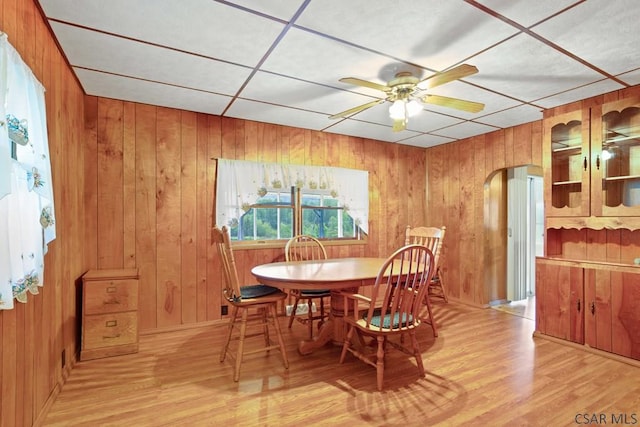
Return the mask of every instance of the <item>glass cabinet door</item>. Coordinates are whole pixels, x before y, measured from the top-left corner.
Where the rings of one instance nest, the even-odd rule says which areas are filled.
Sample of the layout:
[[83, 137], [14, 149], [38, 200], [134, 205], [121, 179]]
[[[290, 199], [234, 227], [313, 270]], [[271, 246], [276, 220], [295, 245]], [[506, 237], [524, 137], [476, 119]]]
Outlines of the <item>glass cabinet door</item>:
[[545, 210], [548, 210], [548, 216], [589, 216], [589, 190], [590, 186], [589, 175], [590, 166], [589, 157], [589, 135], [588, 131], [589, 119], [584, 119], [582, 110], [546, 119], [544, 124], [545, 146], [544, 166], [545, 174], [545, 197], [546, 203]]
[[598, 197], [602, 212], [595, 212], [604, 216], [640, 216], [640, 98], [632, 98], [606, 104], [602, 106], [601, 131], [598, 135], [593, 135], [595, 144], [597, 138], [601, 148], [600, 155], [595, 157], [595, 166], [599, 172], [593, 176], [598, 178], [594, 183], [594, 192], [601, 193]]

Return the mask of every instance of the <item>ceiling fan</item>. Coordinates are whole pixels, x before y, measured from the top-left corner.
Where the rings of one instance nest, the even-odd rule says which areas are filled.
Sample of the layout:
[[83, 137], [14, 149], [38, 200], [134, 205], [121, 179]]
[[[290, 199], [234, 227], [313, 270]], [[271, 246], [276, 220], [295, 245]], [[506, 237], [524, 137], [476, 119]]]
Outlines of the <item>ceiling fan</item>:
[[421, 103], [432, 104], [474, 113], [479, 112], [484, 108], [484, 104], [476, 102], [436, 95], [424, 94], [426, 90], [475, 74], [479, 71], [475, 66], [463, 64], [449, 70], [433, 75], [421, 80], [409, 72], [400, 72], [396, 74], [394, 79], [390, 80], [386, 85], [351, 77], [342, 78], [339, 81], [373, 89], [386, 93], [386, 98], [375, 100], [330, 116], [329, 119], [345, 118], [389, 100], [392, 104], [388, 112], [393, 120], [393, 131], [401, 131], [405, 129], [409, 118], [423, 110]]

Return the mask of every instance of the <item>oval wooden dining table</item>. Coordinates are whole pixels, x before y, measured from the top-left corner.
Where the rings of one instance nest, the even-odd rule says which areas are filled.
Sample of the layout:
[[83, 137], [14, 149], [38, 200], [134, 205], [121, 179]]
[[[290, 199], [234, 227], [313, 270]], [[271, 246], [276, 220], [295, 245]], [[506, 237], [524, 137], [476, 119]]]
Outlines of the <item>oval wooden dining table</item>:
[[343, 298], [339, 291], [356, 291], [362, 286], [373, 285], [380, 269], [387, 258], [346, 258], [306, 261], [299, 261], [279, 262], [260, 265], [253, 268], [251, 272], [260, 283], [280, 288], [291, 289], [331, 289], [331, 307], [328, 320], [323, 323], [317, 336], [312, 340], [306, 340], [301, 342], [298, 347], [299, 352], [304, 355], [308, 354], [332, 341], [338, 345], [342, 345], [344, 334], [343, 326], [344, 308]]

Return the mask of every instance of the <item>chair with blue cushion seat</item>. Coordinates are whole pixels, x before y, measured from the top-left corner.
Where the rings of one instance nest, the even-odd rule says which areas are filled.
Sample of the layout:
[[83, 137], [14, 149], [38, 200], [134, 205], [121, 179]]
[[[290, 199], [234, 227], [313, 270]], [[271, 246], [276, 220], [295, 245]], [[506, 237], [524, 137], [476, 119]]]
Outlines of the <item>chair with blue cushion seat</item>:
[[[223, 296], [232, 307], [226, 339], [220, 355], [220, 361], [223, 362], [228, 354], [230, 355], [230, 345], [231, 341], [237, 341], [237, 348], [235, 356], [234, 381], [238, 381], [242, 360], [244, 355], [279, 349], [284, 362], [285, 370], [289, 365], [281, 330], [277, 317], [277, 303], [286, 299], [287, 294], [277, 288], [260, 284], [241, 286], [238, 277], [234, 255], [231, 246], [229, 232], [225, 225], [221, 228], [214, 227], [212, 234], [212, 244], [216, 245], [220, 256], [224, 279]], [[245, 339], [256, 336], [264, 336], [264, 347], [245, 351]], [[274, 329], [277, 340], [274, 344], [269, 335], [269, 329], [271, 325]], [[235, 338], [233, 332], [237, 325], [237, 320], [240, 320], [239, 332]], [[255, 332], [247, 333], [247, 328], [256, 328]]]
[[[343, 292], [345, 316], [344, 320], [348, 327], [339, 363], [343, 363], [348, 352], [377, 369], [377, 388], [382, 391], [385, 361], [385, 352], [391, 347], [398, 349], [414, 357], [421, 376], [425, 375], [423, 363], [416, 336], [416, 329], [421, 323], [420, 313], [423, 300], [434, 271], [434, 256], [431, 250], [424, 245], [412, 244], [400, 248], [387, 259], [380, 269], [370, 297], [359, 294]], [[363, 344], [365, 336], [374, 338], [377, 343], [377, 348]], [[402, 337], [404, 333], [410, 335], [410, 345], [406, 346]], [[355, 334], [359, 340], [353, 340]]]
[[[287, 326], [291, 329], [294, 319], [296, 319], [307, 326], [309, 333], [309, 339], [313, 338], [313, 320], [319, 320], [318, 327], [322, 325], [327, 316], [325, 312], [325, 298], [330, 297], [330, 291], [322, 289], [315, 290], [308, 290], [292, 289], [290, 292], [294, 299], [291, 315]], [[297, 261], [327, 259], [326, 250], [320, 241], [312, 236], [304, 235], [298, 235], [291, 238], [287, 243], [285, 247], [285, 257], [286, 261]], [[301, 300], [307, 303], [307, 312], [304, 318], [296, 315], [298, 304]], [[319, 314], [315, 315], [312, 310], [314, 300], [319, 301]]]

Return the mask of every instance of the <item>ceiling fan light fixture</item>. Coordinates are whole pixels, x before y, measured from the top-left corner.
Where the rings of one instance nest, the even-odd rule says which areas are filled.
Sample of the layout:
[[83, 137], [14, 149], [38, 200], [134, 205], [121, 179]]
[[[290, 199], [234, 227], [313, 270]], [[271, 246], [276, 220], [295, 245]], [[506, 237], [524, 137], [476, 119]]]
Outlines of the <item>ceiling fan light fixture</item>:
[[409, 101], [406, 105], [406, 109], [407, 115], [408, 117], [412, 117], [416, 115], [422, 111], [422, 106], [416, 99]]
[[404, 120], [405, 118], [405, 102], [402, 100], [395, 100], [389, 108], [389, 117], [395, 120]]

